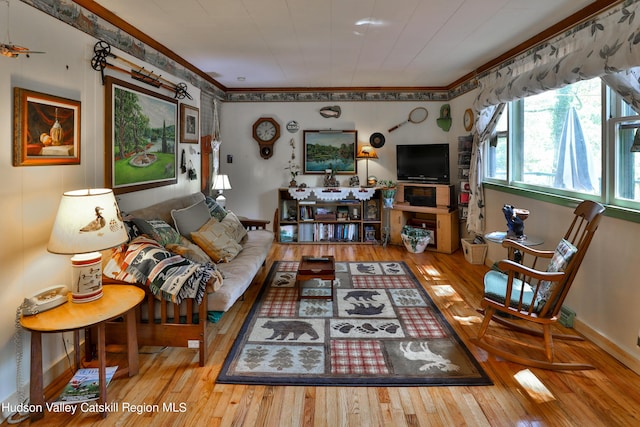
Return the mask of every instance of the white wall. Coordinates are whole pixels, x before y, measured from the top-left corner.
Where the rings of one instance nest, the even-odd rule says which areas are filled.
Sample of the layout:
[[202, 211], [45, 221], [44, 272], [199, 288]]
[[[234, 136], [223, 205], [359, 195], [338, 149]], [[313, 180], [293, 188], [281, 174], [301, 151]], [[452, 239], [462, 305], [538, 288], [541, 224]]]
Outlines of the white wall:
[[[457, 180], [457, 136], [463, 134], [462, 112], [471, 105], [471, 94], [450, 102], [452, 107], [453, 123], [448, 133], [436, 126], [442, 102], [347, 102], [251, 103], [225, 103], [220, 114], [221, 126], [220, 171], [229, 175], [233, 189], [225, 192], [228, 208], [243, 216], [272, 220], [277, 206], [277, 188], [288, 186], [290, 178], [286, 168], [291, 155], [290, 141], [293, 137], [296, 147], [296, 159], [302, 167], [303, 131], [329, 129], [358, 130], [358, 145], [368, 144], [371, 133], [380, 132], [386, 136], [385, 145], [376, 150], [379, 159], [369, 160], [369, 174], [381, 179], [396, 179], [396, 162], [395, 145], [402, 144], [451, 142], [451, 176]], [[252, 124], [261, 116], [273, 117], [279, 122], [282, 136], [274, 143], [274, 156], [265, 160], [260, 157], [257, 143], [252, 137]], [[411, 110], [418, 106], [425, 106], [430, 114], [424, 122], [417, 124], [408, 123], [389, 134], [388, 129], [406, 120]], [[342, 115], [338, 118], [324, 118], [318, 113], [321, 108], [330, 105], [340, 105]], [[322, 185], [324, 175], [299, 175], [297, 181], [312, 186]], [[359, 160], [357, 164], [358, 175], [361, 183], [366, 183], [366, 160]], [[297, 121], [301, 127], [297, 133], [288, 133], [285, 124], [292, 120]], [[336, 175], [342, 185], [347, 186], [351, 175]], [[233, 163], [227, 163], [227, 155], [233, 155]]]
[[[0, 402], [9, 401], [16, 403], [16, 396], [11, 396], [16, 390], [16, 354], [13, 340], [16, 310], [24, 298], [45, 287], [69, 283], [72, 274], [67, 256], [48, 253], [46, 247], [61, 195], [65, 191], [83, 188], [104, 186], [104, 90], [99, 73], [91, 69], [90, 62], [96, 40], [21, 2], [12, 1], [11, 6], [11, 37], [13, 42], [46, 53], [12, 58], [0, 57], [0, 188], [2, 212], [0, 219], [0, 233], [3, 243], [0, 247], [0, 271], [2, 279], [0, 290]], [[19, 87], [43, 93], [81, 101], [81, 161], [80, 165], [12, 167], [13, 123], [13, 87]], [[123, 209], [130, 209], [172, 196], [199, 190], [199, 181], [188, 181], [185, 175], [179, 175], [179, 184], [117, 197]], [[43, 358], [46, 371], [62, 360], [60, 367], [67, 368], [61, 334], [47, 334], [43, 340]], [[29, 334], [25, 332], [23, 346], [22, 383], [29, 381]], [[190, 86], [189, 92], [194, 98], [189, 104], [199, 107], [200, 91]], [[0, 9], [0, 22], [7, 23], [6, 6]], [[200, 157], [194, 154], [190, 156], [195, 165], [199, 165]], [[45, 380], [49, 380], [60, 372], [51, 371]], [[125, 80], [132, 80], [119, 72], [116, 77]], [[189, 152], [190, 144], [182, 145]], [[163, 77], [172, 80], [163, 72]]]

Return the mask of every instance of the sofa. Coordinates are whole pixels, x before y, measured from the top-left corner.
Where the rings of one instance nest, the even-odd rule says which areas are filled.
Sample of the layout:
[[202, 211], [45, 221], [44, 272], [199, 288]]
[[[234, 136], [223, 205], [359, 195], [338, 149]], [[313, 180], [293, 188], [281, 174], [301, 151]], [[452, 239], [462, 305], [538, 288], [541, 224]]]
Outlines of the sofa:
[[[263, 266], [274, 240], [274, 233], [264, 228], [269, 221], [251, 220], [239, 217], [221, 207], [211, 198], [197, 192], [164, 201], [144, 208], [122, 213], [130, 236], [128, 243], [103, 253], [103, 283], [136, 284], [147, 291], [147, 300], [138, 311], [137, 333], [140, 345], [182, 346], [193, 348], [196, 340], [200, 351], [200, 366], [204, 364], [207, 354], [206, 330], [207, 319], [215, 321], [221, 313], [229, 310], [251, 285], [256, 275]], [[121, 323], [114, 322], [106, 329], [109, 342], [118, 343], [125, 341], [126, 333]]]

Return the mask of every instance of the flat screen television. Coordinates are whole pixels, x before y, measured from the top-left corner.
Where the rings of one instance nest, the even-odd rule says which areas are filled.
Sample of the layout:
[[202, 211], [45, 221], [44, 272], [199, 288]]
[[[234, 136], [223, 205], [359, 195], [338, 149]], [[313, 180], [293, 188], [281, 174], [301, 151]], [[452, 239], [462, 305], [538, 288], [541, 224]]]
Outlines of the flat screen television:
[[438, 143], [436, 144], [422, 144], [400, 145], [396, 145], [397, 163], [397, 179], [400, 181], [407, 181], [423, 183], [446, 184], [450, 184], [449, 144], [445, 143]]

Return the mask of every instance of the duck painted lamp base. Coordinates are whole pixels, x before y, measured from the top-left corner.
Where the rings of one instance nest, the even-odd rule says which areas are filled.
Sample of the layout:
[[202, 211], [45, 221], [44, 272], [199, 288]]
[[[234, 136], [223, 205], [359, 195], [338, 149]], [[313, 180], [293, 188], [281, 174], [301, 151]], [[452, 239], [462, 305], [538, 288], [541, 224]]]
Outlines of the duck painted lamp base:
[[72, 302], [77, 303], [83, 303], [93, 301], [101, 298], [103, 294], [102, 285], [102, 256], [100, 252], [92, 252], [84, 254], [78, 254], [72, 257], [71, 261], [73, 269], [72, 298]]

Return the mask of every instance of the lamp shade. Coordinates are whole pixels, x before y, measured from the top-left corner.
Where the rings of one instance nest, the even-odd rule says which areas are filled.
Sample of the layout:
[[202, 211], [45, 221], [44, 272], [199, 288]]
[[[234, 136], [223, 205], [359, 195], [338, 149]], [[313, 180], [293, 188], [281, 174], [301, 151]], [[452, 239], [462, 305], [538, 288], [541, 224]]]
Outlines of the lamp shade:
[[228, 190], [232, 189], [228, 176], [228, 175], [224, 174], [220, 174], [216, 176], [216, 177], [213, 184], [212, 189], [217, 190]]
[[364, 158], [369, 159], [378, 159], [377, 153], [373, 147], [369, 145], [364, 145], [362, 146], [361, 146], [358, 152], [356, 157], [360, 159]]
[[47, 248], [49, 252], [60, 254], [79, 254], [103, 250], [120, 245], [129, 239], [112, 189], [84, 189], [66, 192], [62, 196]]

